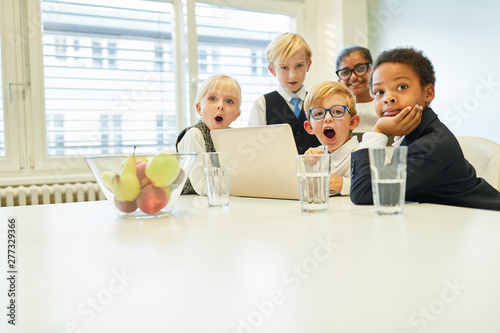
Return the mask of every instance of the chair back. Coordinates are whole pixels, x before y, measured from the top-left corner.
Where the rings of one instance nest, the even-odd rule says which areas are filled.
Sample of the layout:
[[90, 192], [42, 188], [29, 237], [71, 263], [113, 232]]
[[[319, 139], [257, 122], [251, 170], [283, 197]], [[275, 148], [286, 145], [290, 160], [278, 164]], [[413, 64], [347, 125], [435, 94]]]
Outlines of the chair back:
[[475, 169], [478, 177], [484, 178], [487, 182], [500, 191], [500, 145], [493, 141], [484, 138], [467, 136], [459, 136], [457, 139], [461, 147], [465, 157], [473, 166]]

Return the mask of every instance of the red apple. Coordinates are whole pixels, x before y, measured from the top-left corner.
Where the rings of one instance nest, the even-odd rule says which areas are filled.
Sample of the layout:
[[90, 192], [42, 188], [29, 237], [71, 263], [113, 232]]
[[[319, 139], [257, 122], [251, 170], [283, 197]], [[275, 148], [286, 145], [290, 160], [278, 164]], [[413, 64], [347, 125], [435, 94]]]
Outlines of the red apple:
[[143, 188], [147, 185], [151, 183], [150, 179], [146, 176], [145, 171], [147, 164], [146, 162], [142, 161], [137, 161], [136, 164], [137, 176], [140, 182], [141, 186], [141, 188]]
[[137, 205], [135, 201], [119, 201], [115, 196], [114, 201], [115, 205], [119, 210], [123, 212], [128, 213], [134, 212], [137, 208]]
[[142, 188], [136, 200], [137, 205], [143, 213], [151, 214], [155, 214], [167, 205], [169, 198], [169, 193], [163, 188], [158, 188], [151, 184], [147, 184], [143, 189]]

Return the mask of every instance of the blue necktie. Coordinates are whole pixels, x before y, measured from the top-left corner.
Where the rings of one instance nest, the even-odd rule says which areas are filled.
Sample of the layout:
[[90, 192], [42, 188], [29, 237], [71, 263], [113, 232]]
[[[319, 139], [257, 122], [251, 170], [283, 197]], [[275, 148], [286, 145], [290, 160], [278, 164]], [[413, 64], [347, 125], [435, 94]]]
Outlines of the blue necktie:
[[300, 117], [300, 113], [301, 111], [298, 105], [300, 105], [299, 104], [301, 100], [300, 98], [292, 98], [290, 102], [294, 105], [293, 111], [297, 119]]

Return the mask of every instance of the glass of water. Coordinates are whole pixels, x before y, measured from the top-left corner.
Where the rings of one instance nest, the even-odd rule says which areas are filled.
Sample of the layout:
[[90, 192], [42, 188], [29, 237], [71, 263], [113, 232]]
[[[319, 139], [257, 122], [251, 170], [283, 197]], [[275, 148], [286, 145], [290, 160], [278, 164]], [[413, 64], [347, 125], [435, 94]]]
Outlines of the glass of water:
[[386, 153], [386, 148], [369, 148], [370, 167], [372, 184], [373, 200], [376, 212], [380, 215], [402, 215], [404, 206], [405, 198], [407, 162], [407, 147], [403, 146], [394, 148], [392, 156], [389, 158]]
[[304, 212], [323, 212], [328, 211], [329, 202], [330, 164], [330, 154], [309, 154], [307, 155], [299, 155], [295, 156], [297, 173], [299, 184], [299, 190], [301, 206], [301, 210]]
[[215, 206], [229, 206], [230, 186], [230, 152], [214, 152], [212, 153], [203, 153], [204, 170], [206, 179], [208, 204], [210, 207]]

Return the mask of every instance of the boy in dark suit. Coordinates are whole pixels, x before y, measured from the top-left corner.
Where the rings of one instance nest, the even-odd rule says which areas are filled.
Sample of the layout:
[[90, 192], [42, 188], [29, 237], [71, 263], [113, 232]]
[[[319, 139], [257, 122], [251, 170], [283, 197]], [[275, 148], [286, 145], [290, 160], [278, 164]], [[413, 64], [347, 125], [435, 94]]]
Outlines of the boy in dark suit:
[[368, 148], [382, 148], [386, 145], [388, 136], [395, 135], [395, 145], [408, 146], [406, 200], [484, 209], [500, 210], [500, 193], [482, 178], [477, 178], [475, 170], [465, 158], [457, 140], [429, 106], [435, 95], [434, 87], [435, 81], [434, 69], [430, 61], [422, 53], [411, 48], [398, 48], [382, 52], [374, 64], [369, 82], [374, 98], [376, 113], [380, 118], [371, 131], [364, 134], [359, 150], [351, 154], [351, 201], [356, 204], [373, 204]]

